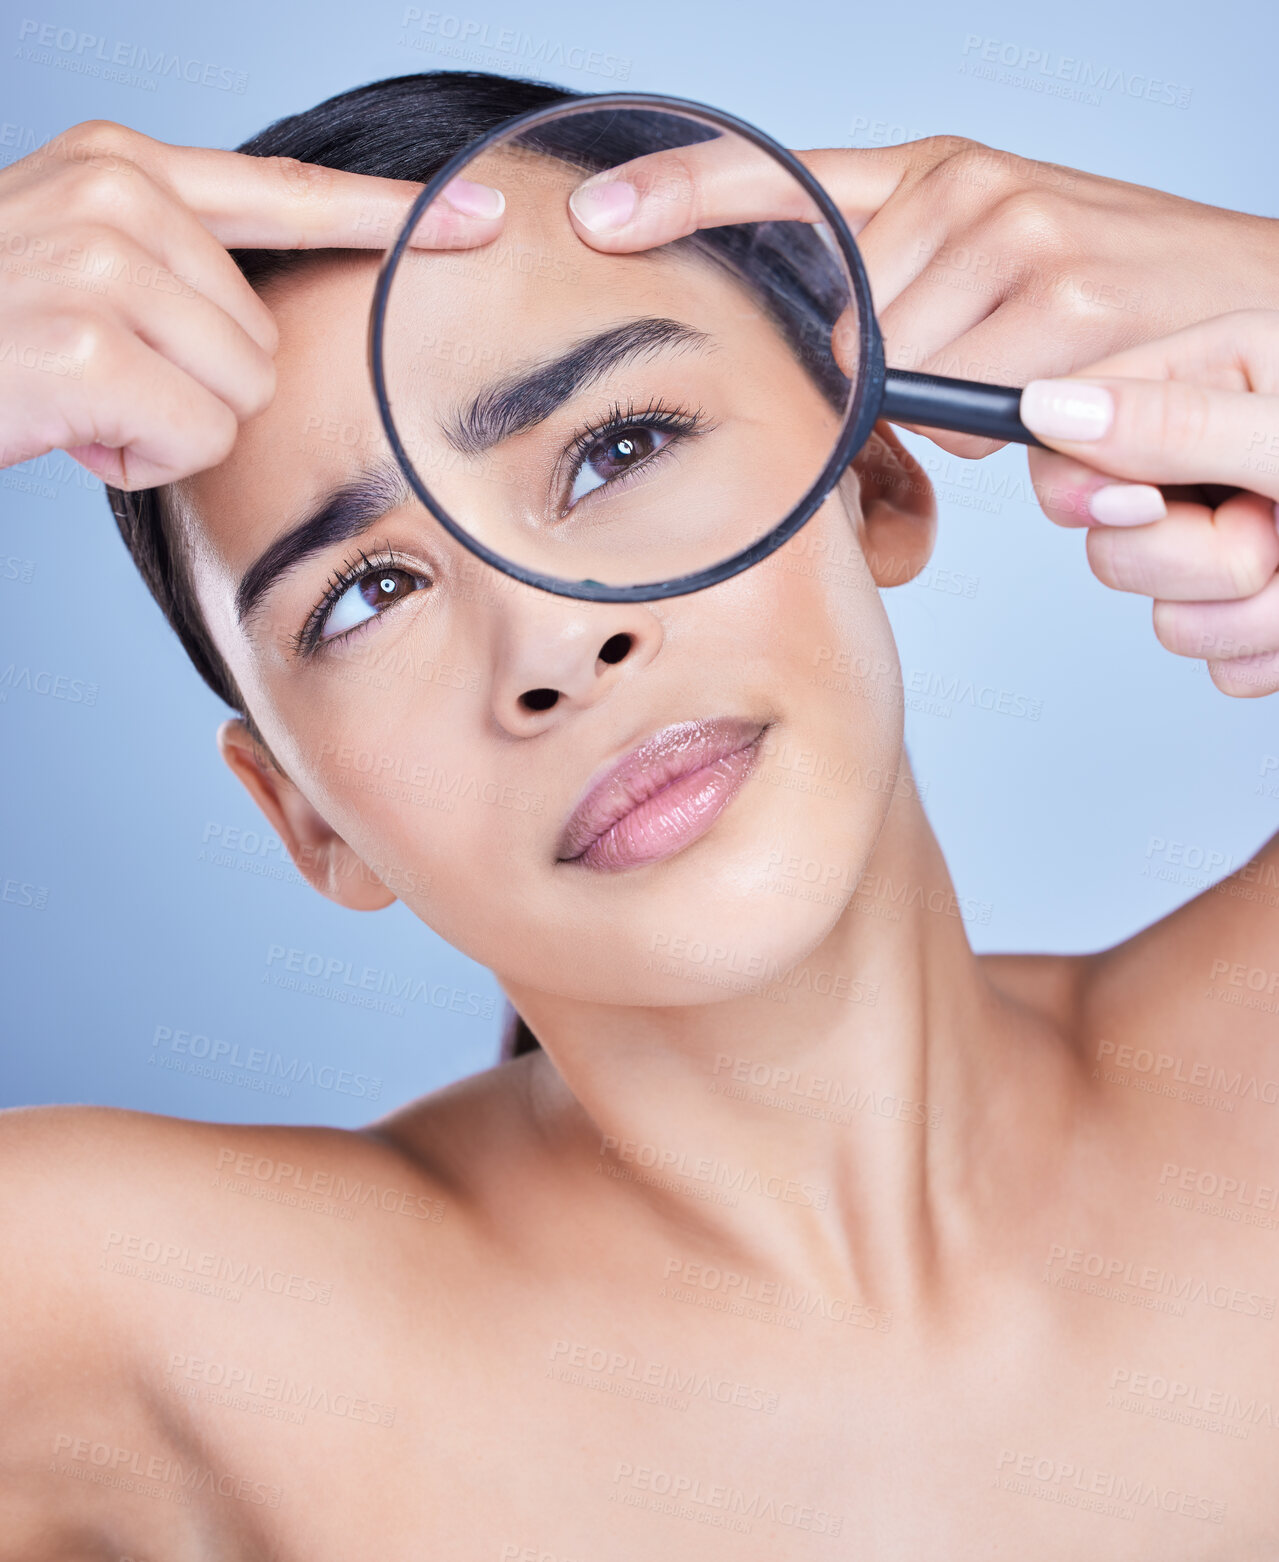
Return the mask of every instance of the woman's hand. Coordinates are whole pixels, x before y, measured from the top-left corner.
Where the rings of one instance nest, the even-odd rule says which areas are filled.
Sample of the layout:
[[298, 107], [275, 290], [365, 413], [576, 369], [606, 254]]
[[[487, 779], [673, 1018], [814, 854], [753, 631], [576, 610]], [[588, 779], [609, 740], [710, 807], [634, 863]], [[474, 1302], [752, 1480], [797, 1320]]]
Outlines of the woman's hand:
[[[130, 490], [167, 483], [222, 461], [234, 442], [239, 424], [264, 409], [274, 393], [275, 321], [227, 253], [227, 248], [382, 248], [393, 239], [422, 186], [406, 181], [361, 176], [289, 160], [164, 144], [116, 123], [93, 121], [74, 127], [0, 174], [0, 468], [61, 448], [109, 484]], [[487, 242], [501, 230], [502, 197], [487, 187], [456, 179], [422, 217], [412, 242], [424, 247], [463, 248]]]
[[[1279, 222], [1207, 206], [1151, 189], [1018, 157], [958, 137], [933, 137], [890, 148], [809, 151], [796, 154], [825, 187], [850, 223], [865, 261], [891, 367], [1010, 385], [1074, 372], [1080, 365], [1231, 309], [1279, 307]], [[615, 253], [645, 248], [714, 224], [770, 218], [816, 220], [818, 212], [779, 165], [774, 179], [760, 176], [760, 155], [722, 139], [648, 156], [589, 178], [572, 195], [569, 207], [577, 234], [595, 248]], [[920, 429], [957, 456], [980, 456], [1000, 446], [972, 436]]]
[[[1061, 526], [1086, 526], [1088, 563], [1104, 585], [1153, 597], [1153, 624], [1160, 643], [1177, 654], [1206, 660], [1212, 680], [1224, 693], [1244, 697], [1279, 692], [1279, 426], [1279, 311], [1241, 311], [1195, 325], [1163, 339], [1105, 359], [1066, 379], [1032, 381], [1021, 394], [1021, 415], [1030, 430], [1054, 448], [1029, 451], [1032, 480], [1046, 514]], [[1246, 490], [1223, 496], [1221, 487]]]

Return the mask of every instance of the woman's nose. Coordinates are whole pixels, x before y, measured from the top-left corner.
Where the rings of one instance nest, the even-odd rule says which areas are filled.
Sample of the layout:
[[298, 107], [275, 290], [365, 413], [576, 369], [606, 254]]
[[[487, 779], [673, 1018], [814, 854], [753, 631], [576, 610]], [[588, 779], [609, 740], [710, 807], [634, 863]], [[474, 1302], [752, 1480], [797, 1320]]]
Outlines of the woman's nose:
[[662, 625], [644, 603], [591, 603], [522, 587], [505, 600], [501, 614], [493, 682], [494, 712], [500, 724], [514, 735], [528, 735], [563, 717], [569, 709], [590, 707], [652, 660], [662, 643]]

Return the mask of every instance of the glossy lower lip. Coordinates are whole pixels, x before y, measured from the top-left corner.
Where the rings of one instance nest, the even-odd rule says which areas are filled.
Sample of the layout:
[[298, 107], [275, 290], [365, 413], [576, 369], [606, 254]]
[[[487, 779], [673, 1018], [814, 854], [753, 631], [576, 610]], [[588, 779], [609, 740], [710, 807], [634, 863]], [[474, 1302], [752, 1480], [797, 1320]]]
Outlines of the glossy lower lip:
[[653, 863], [678, 853], [707, 832], [749, 775], [758, 757], [758, 743], [768, 724], [727, 721], [683, 723], [657, 733], [599, 782], [576, 809], [561, 841], [560, 860], [600, 871], [620, 871]]

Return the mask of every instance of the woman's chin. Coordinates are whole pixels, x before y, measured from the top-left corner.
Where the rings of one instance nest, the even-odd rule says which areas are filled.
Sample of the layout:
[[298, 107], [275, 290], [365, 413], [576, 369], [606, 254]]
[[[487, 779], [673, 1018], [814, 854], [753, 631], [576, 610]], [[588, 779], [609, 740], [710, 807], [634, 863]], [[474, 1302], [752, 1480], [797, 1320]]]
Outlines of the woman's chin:
[[[631, 874], [607, 876], [616, 898], [607, 918], [591, 918], [587, 924], [558, 923], [558, 941], [536, 955], [526, 976], [528, 985], [581, 1001], [620, 1006], [684, 1007], [770, 993], [799, 964], [827, 939], [848, 904], [849, 894], [834, 886], [814, 895], [791, 875], [791, 860], [756, 843], [751, 858], [703, 856], [693, 873], [674, 872], [678, 857]], [[634, 885], [642, 874], [647, 881], [642, 892], [627, 900], [626, 880]]]

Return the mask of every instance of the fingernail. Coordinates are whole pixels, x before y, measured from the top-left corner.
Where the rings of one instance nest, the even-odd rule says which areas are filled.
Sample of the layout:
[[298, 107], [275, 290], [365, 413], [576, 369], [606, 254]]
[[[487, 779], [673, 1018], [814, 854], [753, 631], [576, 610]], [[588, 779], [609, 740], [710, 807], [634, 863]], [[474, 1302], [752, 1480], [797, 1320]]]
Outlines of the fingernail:
[[501, 215], [505, 207], [505, 198], [501, 191], [483, 184], [456, 177], [446, 185], [442, 193], [444, 199], [457, 211], [463, 215], [483, 219], [493, 219]]
[[1099, 523], [1115, 526], [1141, 525], [1164, 519], [1167, 513], [1164, 497], [1159, 489], [1152, 485], [1129, 483], [1113, 483], [1095, 490], [1087, 500], [1088, 513]]
[[638, 193], [632, 184], [620, 181], [609, 181], [601, 184], [584, 184], [573, 191], [569, 198], [570, 209], [581, 224], [591, 232], [600, 235], [614, 232], [624, 226], [633, 216], [638, 205]]
[[1083, 441], [1099, 439], [1107, 433], [1113, 420], [1114, 406], [1110, 392], [1104, 387], [1067, 379], [1031, 381], [1022, 392], [1020, 410], [1022, 420], [1033, 433], [1052, 439]]

